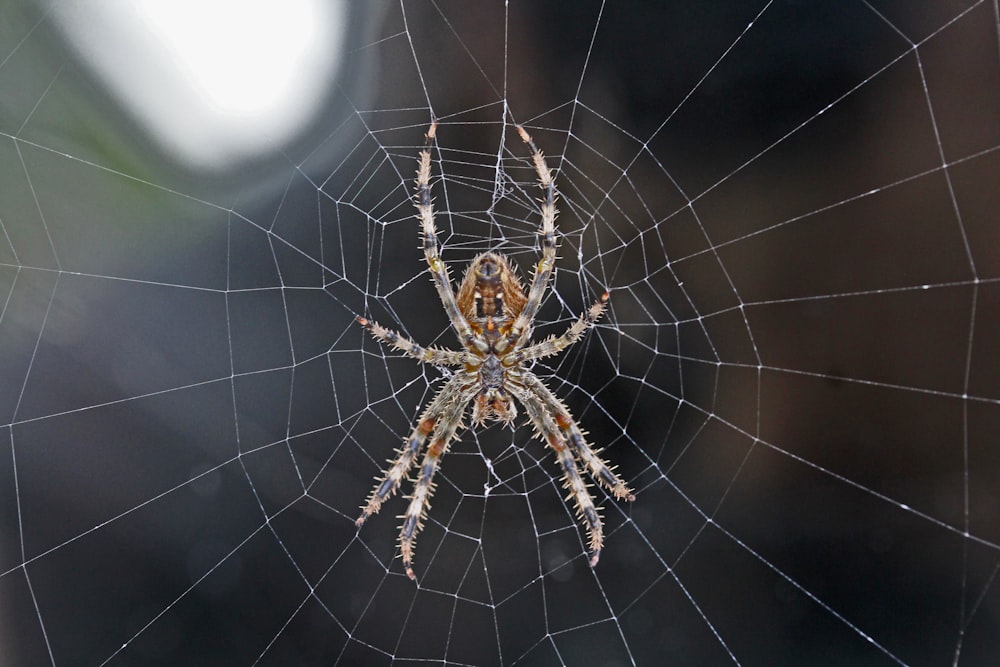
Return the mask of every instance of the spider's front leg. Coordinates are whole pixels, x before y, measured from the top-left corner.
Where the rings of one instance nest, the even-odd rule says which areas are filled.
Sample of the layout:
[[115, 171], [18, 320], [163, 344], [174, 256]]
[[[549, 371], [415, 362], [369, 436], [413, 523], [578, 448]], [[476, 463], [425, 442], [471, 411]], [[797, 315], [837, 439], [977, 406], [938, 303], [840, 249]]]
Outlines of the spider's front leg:
[[444, 407], [453, 394], [459, 391], [462, 381], [461, 377], [456, 375], [444, 385], [424, 411], [411, 433], [397, 453], [396, 457], [381, 477], [377, 478], [376, 486], [372, 490], [361, 514], [356, 521], [356, 526], [361, 527], [368, 517], [378, 512], [382, 504], [397, 491], [402, 481], [414, 463], [427, 438], [433, 431], [441, 418]]
[[524, 406], [530, 420], [537, 432], [555, 453], [563, 473], [564, 485], [570, 492], [568, 499], [573, 497], [577, 510], [577, 515], [587, 529], [590, 555], [589, 564], [592, 568], [598, 563], [603, 543], [603, 524], [586, 484], [583, 480], [577, 467], [573, 451], [563, 436], [558, 425], [541, 400], [526, 388], [510, 388]]
[[[429, 502], [435, 487], [433, 480], [441, 459], [461, 425], [462, 416], [472, 395], [468, 391], [463, 392], [460, 387], [455, 387], [454, 394], [447, 396], [451, 402], [446, 405], [442, 414], [435, 426], [433, 439], [427, 449], [406, 511], [403, 516], [403, 522], [400, 534], [400, 546], [404, 569], [411, 580], [415, 580], [415, 575], [412, 565], [416, 538], [423, 527], [423, 521], [430, 506]], [[460, 374], [453, 379], [468, 382], [468, 378]]]
[[591, 568], [597, 564], [603, 544], [603, 525], [593, 499], [579, 472], [577, 458], [587, 469], [591, 476], [620, 500], [634, 501], [635, 497], [632, 491], [614, 471], [587, 443], [583, 433], [570, 415], [568, 410], [531, 371], [523, 371], [520, 380], [520, 386], [510, 388], [523, 405], [537, 432], [555, 452], [564, 476], [565, 486], [576, 503], [578, 514], [588, 530]]

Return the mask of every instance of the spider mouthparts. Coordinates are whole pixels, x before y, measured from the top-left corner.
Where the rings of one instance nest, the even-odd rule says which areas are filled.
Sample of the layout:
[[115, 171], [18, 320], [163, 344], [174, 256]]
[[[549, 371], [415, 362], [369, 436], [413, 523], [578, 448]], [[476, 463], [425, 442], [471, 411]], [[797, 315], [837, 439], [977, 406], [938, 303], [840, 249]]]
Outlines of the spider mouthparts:
[[596, 566], [600, 558], [600, 550], [596, 550], [591, 556], [589, 560], [589, 566], [592, 568]]
[[355, 522], [356, 527], [360, 528], [364, 523], [367, 518], [367, 516], [363, 514], [357, 518]]
[[366, 327], [369, 325], [369, 321], [365, 318], [359, 315], [355, 318], [357, 322], [361, 325]]
[[522, 140], [526, 143], [531, 143], [531, 137], [522, 126], [518, 125], [516, 128], [518, 133]]
[[406, 564], [405, 569], [406, 573], [408, 577], [411, 581], [416, 581], [415, 573], [411, 566]]

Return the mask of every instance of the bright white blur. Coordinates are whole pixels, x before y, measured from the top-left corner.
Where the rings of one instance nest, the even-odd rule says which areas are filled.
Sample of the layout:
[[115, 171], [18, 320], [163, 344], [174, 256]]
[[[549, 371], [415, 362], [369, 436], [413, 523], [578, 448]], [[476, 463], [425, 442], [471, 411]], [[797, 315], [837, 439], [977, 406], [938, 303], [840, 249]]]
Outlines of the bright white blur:
[[294, 137], [318, 110], [341, 61], [349, 3], [343, 0], [90, 0], [68, 2], [58, 0], [51, 5], [52, 17], [95, 76], [152, 137], [175, 159], [194, 168], [222, 171], [242, 160], [273, 150]]

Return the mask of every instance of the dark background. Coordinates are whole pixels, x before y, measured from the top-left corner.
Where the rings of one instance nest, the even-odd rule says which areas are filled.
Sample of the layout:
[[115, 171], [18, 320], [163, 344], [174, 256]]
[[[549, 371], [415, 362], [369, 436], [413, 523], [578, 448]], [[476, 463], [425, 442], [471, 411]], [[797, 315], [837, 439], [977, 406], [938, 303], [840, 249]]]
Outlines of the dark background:
[[[15, 2], [0, 11], [0, 497], [0, 663], [16, 665], [367, 665], [416, 663], [494, 665], [990, 665], [1000, 658], [1000, 498], [1000, 380], [997, 216], [1000, 175], [1000, 51], [995, 4], [984, 2], [785, 3], [356, 3], [345, 67], [329, 87], [325, 111], [293, 144], [225, 173], [192, 172], [163, 155], [65, 46], [42, 10]], [[433, 169], [445, 257], [455, 277], [477, 252], [499, 247], [527, 273], [536, 257], [533, 173], [512, 124], [525, 123], [557, 171], [563, 237], [556, 280], [535, 337], [561, 330], [605, 288], [612, 291], [610, 312], [583, 343], [536, 368], [638, 492], [625, 507], [596, 489], [610, 535], [600, 564], [593, 572], [550, 456], [525, 427], [464, 432], [447, 457], [417, 556], [418, 586], [405, 578], [394, 550], [403, 501], [396, 497], [359, 532], [352, 522], [382, 466], [440, 383], [441, 372], [381, 350], [352, 320], [362, 313], [428, 344], [455, 345], [420, 258], [410, 196], [416, 154], [432, 116], [440, 121]], [[508, 178], [495, 198], [498, 155]]]

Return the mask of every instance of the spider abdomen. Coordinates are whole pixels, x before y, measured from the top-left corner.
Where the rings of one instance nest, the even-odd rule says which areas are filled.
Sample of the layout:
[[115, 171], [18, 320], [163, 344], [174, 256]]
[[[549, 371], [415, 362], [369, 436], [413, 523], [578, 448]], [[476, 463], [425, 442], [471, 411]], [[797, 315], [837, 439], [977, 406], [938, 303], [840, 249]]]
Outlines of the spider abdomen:
[[503, 328], [509, 328], [510, 324], [520, 313], [526, 301], [524, 289], [508, 259], [499, 253], [487, 252], [474, 258], [462, 280], [456, 300], [459, 308], [470, 324], [481, 333], [489, 328], [490, 323]]

